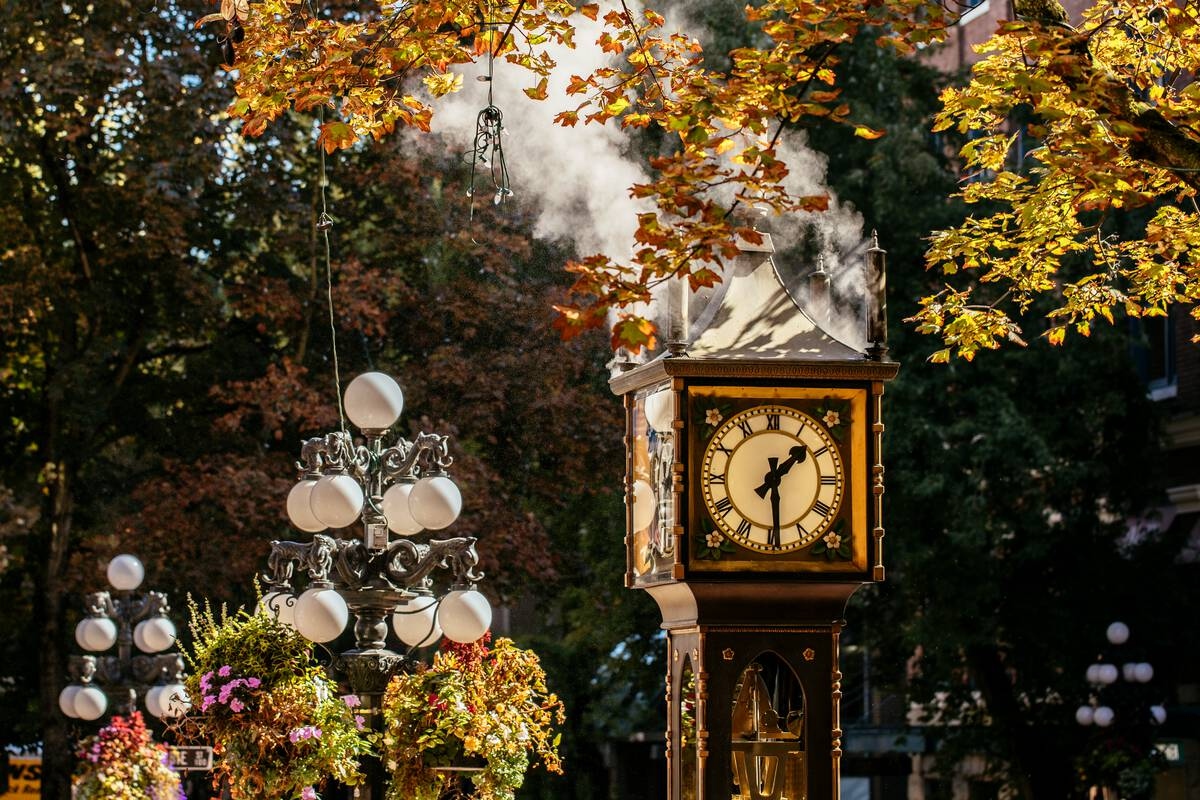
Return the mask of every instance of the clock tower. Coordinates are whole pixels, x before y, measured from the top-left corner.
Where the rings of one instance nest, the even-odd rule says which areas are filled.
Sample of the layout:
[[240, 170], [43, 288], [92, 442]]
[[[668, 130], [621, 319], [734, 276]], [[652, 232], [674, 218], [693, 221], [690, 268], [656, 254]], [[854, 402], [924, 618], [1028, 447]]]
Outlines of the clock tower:
[[884, 580], [882, 509], [883, 482], [881, 397], [899, 365], [887, 359], [883, 252], [874, 241], [866, 254], [866, 319], [845, 342], [826, 331], [828, 278], [822, 267], [808, 279], [787, 281], [773, 263], [769, 236], [761, 246], [749, 246], [723, 271], [722, 282], [702, 295], [674, 294], [667, 303], [667, 353], [615, 374], [610, 385], [624, 399], [627, 416], [627, 586], [649, 592], [661, 610], [668, 645], [667, 730], [669, 800], [837, 800], [841, 757], [839, 642], [846, 602], [863, 583]]

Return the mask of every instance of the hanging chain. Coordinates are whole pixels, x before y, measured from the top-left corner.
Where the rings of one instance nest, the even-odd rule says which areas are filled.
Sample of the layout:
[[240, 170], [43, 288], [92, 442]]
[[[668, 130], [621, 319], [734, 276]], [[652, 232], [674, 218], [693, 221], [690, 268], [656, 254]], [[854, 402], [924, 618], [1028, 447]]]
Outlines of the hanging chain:
[[[325, 151], [323, 146], [318, 145], [320, 157], [320, 191], [321, 209], [316, 225], [317, 230], [322, 234], [324, 245], [324, 254], [326, 278], [326, 296], [329, 320], [333, 370], [340, 429], [346, 432], [346, 423], [340, 387], [340, 368], [338, 356], [336, 322], [332, 277], [330, 232], [335, 222], [328, 212], [326, 191], [328, 182]], [[322, 110], [321, 118], [322, 122], [325, 114]]]

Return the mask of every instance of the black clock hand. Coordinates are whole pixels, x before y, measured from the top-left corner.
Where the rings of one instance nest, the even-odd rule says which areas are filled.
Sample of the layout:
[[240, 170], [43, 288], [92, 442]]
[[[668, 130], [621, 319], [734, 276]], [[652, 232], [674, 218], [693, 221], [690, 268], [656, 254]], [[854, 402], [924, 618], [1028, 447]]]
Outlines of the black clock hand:
[[783, 478], [795, 464], [803, 462], [807, 455], [807, 449], [805, 445], [796, 445], [791, 448], [789, 458], [777, 466], [778, 458], [768, 458], [770, 468], [764, 477], [763, 483], [755, 490], [758, 496], [763, 499], [769, 491], [777, 490]]

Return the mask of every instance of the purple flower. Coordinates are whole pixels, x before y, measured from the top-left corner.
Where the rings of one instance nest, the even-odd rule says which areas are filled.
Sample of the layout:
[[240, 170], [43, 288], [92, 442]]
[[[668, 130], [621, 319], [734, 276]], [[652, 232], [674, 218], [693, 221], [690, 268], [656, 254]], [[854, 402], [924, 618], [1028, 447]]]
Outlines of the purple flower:
[[355, 714], [354, 719], [355, 723], [358, 730], [364, 730], [364, 716]]
[[232, 692], [236, 687], [231, 684], [227, 684], [220, 689], [218, 697], [219, 702], [223, 704], [228, 703]]
[[245, 706], [239, 699], [235, 698], [230, 702], [229, 706], [232, 711], [236, 713], [244, 710]]
[[245, 682], [248, 687], [252, 689], [258, 689], [261, 685], [261, 680], [256, 677], [247, 678]]
[[310, 785], [303, 788], [301, 792], [301, 796], [302, 800], [317, 800], [318, 795], [313, 786]]
[[355, 708], [361, 706], [361, 699], [355, 694], [349, 694], [341, 697], [342, 699], [349, 708]]
[[217, 674], [221, 677], [228, 677], [232, 673], [232, 669], [230, 665], [224, 665], [218, 670]]
[[207, 711], [211, 706], [217, 702], [217, 698], [212, 695], [204, 695], [202, 699], [202, 703], [201, 708], [202, 711]]
[[214, 676], [214, 671], [210, 671], [201, 676], [199, 684], [202, 692], [207, 692], [211, 687], [211, 681]]

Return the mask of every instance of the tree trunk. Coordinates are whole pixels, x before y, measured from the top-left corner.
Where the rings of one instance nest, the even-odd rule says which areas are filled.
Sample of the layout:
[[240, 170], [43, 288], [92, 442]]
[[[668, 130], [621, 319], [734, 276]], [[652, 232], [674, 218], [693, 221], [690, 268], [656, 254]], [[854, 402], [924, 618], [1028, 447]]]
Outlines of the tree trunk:
[[1022, 800], [1060, 800], [1071, 795], [1072, 778], [1070, 762], [1056, 728], [1033, 724], [1018, 702], [1012, 681], [998, 651], [993, 648], [975, 647], [968, 652], [969, 663], [981, 689], [987, 710], [997, 731], [1002, 731], [1010, 766], [1006, 778], [1017, 790]]
[[41, 550], [43, 569], [38, 581], [35, 618], [39, 626], [40, 686], [43, 738], [41, 791], [42, 800], [67, 800], [70, 796], [70, 776], [73, 769], [72, 745], [68, 721], [60, 711], [57, 697], [67, 680], [63, 647], [64, 635], [64, 614], [67, 589], [64, 579], [73, 512], [72, 475], [73, 467], [60, 460], [52, 463], [54, 470], [53, 478], [48, 480], [46, 535]]

